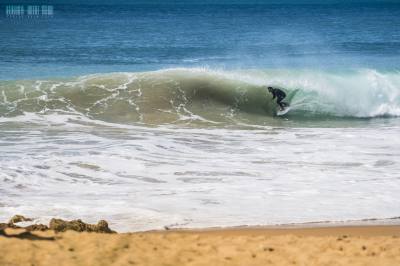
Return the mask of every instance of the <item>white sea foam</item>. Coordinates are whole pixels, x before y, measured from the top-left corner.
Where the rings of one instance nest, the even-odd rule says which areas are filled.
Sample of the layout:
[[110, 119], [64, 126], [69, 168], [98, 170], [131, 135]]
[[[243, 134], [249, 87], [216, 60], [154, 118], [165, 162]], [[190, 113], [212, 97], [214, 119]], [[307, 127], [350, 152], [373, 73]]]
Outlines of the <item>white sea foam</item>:
[[[266, 128], [262, 130], [171, 128], [152, 128], [136, 126], [115, 126], [100, 121], [89, 124], [76, 120], [61, 121], [55, 116], [34, 117], [27, 115], [33, 124], [15, 127], [5, 120], [1, 122], [1, 132], [0, 179], [2, 183], [0, 204], [1, 212], [0, 219], [5, 220], [17, 213], [33, 217], [45, 222], [52, 217], [60, 217], [68, 219], [82, 218], [90, 222], [106, 218], [115, 229], [122, 231], [156, 229], [165, 226], [190, 227], [247, 225], [375, 218], [385, 218], [398, 216], [400, 203], [398, 199], [400, 163], [400, 128], [397, 124], [342, 128]], [[39, 125], [47, 117], [48, 123]]]

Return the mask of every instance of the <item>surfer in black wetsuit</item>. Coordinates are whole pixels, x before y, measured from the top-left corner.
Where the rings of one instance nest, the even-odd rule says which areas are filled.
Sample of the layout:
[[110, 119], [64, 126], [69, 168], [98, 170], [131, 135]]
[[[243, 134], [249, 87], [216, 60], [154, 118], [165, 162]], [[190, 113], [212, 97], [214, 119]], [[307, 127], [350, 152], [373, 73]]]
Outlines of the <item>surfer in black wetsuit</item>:
[[277, 104], [280, 106], [281, 110], [282, 112], [287, 105], [288, 107], [288, 104], [282, 101], [286, 96], [285, 92], [279, 89], [271, 87], [268, 87], [268, 91], [273, 94], [273, 99], [277, 98]]

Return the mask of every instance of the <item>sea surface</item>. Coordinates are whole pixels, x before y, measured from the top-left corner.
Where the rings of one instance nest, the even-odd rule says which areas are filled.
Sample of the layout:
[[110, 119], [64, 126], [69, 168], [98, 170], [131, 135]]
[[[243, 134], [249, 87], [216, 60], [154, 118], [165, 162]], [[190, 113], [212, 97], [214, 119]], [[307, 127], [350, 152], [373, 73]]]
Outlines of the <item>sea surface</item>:
[[[181, 5], [54, 5], [52, 15], [7, 15], [5, 5], [0, 5], [0, 221], [5, 221], [16, 213], [44, 222], [53, 217], [84, 220], [90, 222], [105, 218], [116, 231], [135, 231], [173, 227], [201, 227], [286, 224], [326, 221], [331, 222], [377, 219], [391, 221], [400, 214], [400, 5]], [[265, 86], [274, 86], [284, 90], [292, 109], [284, 116], [276, 116], [277, 106]]]

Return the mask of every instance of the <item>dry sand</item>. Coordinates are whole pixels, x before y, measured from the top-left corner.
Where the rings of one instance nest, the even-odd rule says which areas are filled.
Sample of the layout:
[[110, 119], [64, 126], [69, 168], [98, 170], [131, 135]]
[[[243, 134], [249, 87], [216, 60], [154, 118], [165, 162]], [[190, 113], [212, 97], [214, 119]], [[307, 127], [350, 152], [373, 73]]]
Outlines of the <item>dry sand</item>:
[[400, 226], [353, 226], [344, 227], [289, 229], [275, 228], [271, 229], [261, 228], [249, 228], [209, 230], [171, 231], [117, 234], [79, 233], [71, 231], [56, 234], [52, 231], [34, 233], [34, 235], [24, 234], [17, 239], [16, 235], [24, 230], [6, 229], [7, 233], [15, 236], [0, 236], [0, 266], [15, 265], [132, 265], [205, 265], [209, 266], [218, 265], [337, 265], [400, 265]]

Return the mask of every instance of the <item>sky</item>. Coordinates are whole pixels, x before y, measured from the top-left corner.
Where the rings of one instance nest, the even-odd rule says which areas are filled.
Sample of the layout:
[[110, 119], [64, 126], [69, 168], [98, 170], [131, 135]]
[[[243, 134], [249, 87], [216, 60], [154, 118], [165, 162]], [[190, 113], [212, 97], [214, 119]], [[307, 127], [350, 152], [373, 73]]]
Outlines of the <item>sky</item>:
[[0, 0], [0, 4], [107, 4], [109, 5], [118, 4], [116, 5], [125, 4], [183, 4], [181, 3], [188, 4], [338, 4], [361, 3], [396, 3], [400, 4], [400, 0]]

